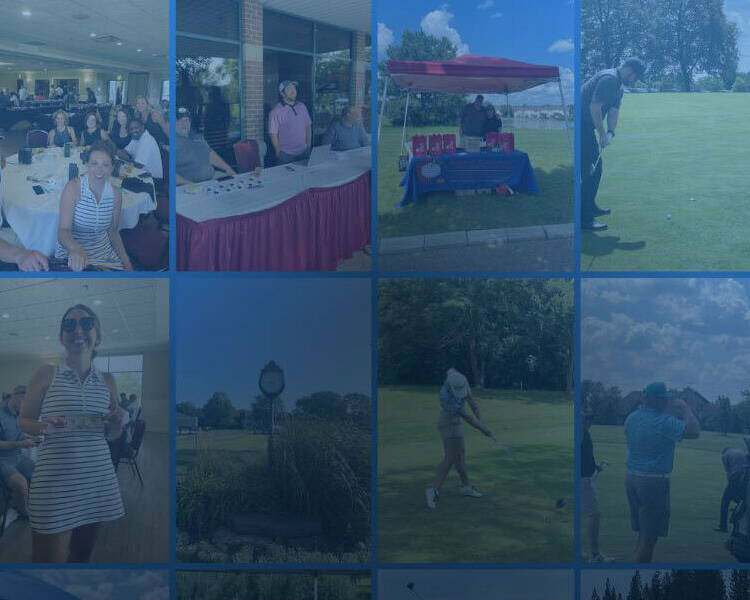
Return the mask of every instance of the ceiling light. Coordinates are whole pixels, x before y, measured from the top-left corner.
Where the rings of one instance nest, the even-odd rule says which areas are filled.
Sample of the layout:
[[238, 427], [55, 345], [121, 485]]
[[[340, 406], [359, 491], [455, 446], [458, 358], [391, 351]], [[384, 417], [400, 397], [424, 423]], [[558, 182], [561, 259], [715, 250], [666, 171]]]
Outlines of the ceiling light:
[[3, 313], [2, 316], [2, 318], [7, 319], [11, 318], [9, 317], [11, 316], [7, 313]]
[[100, 299], [95, 299], [93, 302], [94, 305], [97, 306], [101, 305], [104, 302]]
[[93, 32], [92, 32], [88, 35], [93, 38], [96, 37], [97, 34]]
[[25, 9], [21, 11], [22, 16], [29, 17], [31, 16], [31, 11], [27, 9]]
[[114, 329], [113, 328], [112, 333], [115, 334], [119, 333], [119, 329]]
[[48, 335], [43, 338], [48, 341], [49, 340], [52, 338]]
[[123, 45], [123, 42], [119, 41], [121, 42], [117, 42], [116, 45], [121, 46]]
[[137, 52], [141, 52], [143, 51], [140, 47], [139, 49], [138, 47]]

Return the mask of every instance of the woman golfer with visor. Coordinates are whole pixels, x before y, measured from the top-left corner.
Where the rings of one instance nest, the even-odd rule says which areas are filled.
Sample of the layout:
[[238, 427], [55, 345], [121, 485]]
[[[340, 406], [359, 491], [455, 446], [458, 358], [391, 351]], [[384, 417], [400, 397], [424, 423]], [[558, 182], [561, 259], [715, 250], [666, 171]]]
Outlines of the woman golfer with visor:
[[21, 426], [26, 433], [43, 437], [29, 491], [29, 510], [32, 533], [32, 561], [46, 563], [89, 562], [101, 522], [119, 519], [124, 513], [120, 491], [105, 437], [105, 429], [115, 433], [121, 426], [115, 381], [110, 373], [102, 373], [94, 365], [95, 349], [101, 342], [101, 326], [97, 315], [83, 304], [68, 308], [61, 321], [59, 339], [65, 350], [65, 358], [59, 366], [45, 365], [36, 372], [29, 385], [21, 409]]
[[[445, 381], [439, 393], [441, 408], [438, 425], [444, 448], [444, 458], [438, 466], [432, 487], [425, 488], [426, 505], [431, 509], [436, 508], [440, 488], [451, 468], [455, 466], [460, 478], [460, 491], [462, 495], [478, 499], [482, 494], [469, 481], [466, 471], [464, 442], [462, 420], [481, 432], [487, 437], [491, 437], [492, 433], [482, 422], [477, 403], [472, 397], [470, 388], [466, 377], [455, 369], [450, 367], [447, 372]], [[474, 416], [469, 415], [464, 408], [467, 401]]]

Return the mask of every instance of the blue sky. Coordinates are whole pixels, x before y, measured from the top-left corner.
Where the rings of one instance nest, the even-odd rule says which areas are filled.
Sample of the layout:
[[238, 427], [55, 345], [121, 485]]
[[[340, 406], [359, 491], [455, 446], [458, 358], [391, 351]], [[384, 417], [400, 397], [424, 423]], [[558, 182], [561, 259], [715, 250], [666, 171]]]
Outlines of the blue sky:
[[289, 408], [297, 398], [316, 391], [327, 390], [343, 393], [357, 392], [371, 395], [370, 281], [362, 279], [276, 279], [200, 277], [178, 279], [175, 284], [176, 312], [173, 331], [176, 348], [177, 400], [203, 404], [216, 391], [226, 391], [237, 408], [246, 408], [258, 392], [258, 374], [268, 360], [275, 360], [285, 371], [286, 387], [282, 397]]
[[623, 393], [641, 389], [651, 381], [663, 381], [671, 388], [691, 387], [713, 402], [719, 394], [727, 395], [733, 403], [742, 400], [740, 391], [750, 388], [750, 279], [669, 279], [650, 278], [646, 279], [589, 279], [582, 283], [582, 316], [581, 329], [582, 377], [618, 386]]
[[[376, 0], [377, 6], [379, 59], [386, 58], [385, 50], [389, 42], [399, 43], [403, 30], [421, 30], [438, 37], [447, 37], [458, 49], [460, 54], [473, 54], [507, 58], [528, 62], [562, 67], [563, 82], [567, 101], [572, 102], [574, 58], [574, 15], [572, 2], [566, 0], [480, 0], [446, 3], [424, 0]], [[557, 83], [511, 96], [512, 103], [560, 103]]]
[[381, 570], [379, 575], [378, 590], [380, 596], [392, 600], [418, 600], [417, 596], [408, 590], [406, 584], [413, 581], [415, 591], [425, 600], [484, 600], [490, 598], [494, 600], [573, 600], [573, 571], [553, 570], [405, 570], [398, 570]]

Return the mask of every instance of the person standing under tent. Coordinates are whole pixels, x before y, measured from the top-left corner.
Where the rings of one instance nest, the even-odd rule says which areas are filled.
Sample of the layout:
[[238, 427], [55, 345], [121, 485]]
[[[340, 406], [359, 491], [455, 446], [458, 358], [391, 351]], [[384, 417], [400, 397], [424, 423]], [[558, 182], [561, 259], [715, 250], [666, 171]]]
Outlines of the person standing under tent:
[[461, 113], [459, 123], [459, 132], [460, 146], [469, 151], [479, 151], [485, 131], [484, 130], [487, 118], [483, 105], [483, 97], [481, 94], [476, 96], [474, 101], [464, 107]]

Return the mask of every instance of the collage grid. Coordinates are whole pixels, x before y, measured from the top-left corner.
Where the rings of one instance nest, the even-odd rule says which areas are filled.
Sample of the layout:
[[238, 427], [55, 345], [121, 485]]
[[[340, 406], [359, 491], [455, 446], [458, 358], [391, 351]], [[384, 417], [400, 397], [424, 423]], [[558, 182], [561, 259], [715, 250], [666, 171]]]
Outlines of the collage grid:
[[[582, 561], [580, 487], [574, 485], [574, 555], [570, 562], [544, 563], [388, 563], [379, 559], [378, 536], [378, 362], [377, 347], [379, 283], [383, 281], [416, 278], [434, 279], [449, 278], [482, 279], [572, 279], [574, 291], [574, 369], [575, 393], [574, 432], [575, 446], [574, 481], [579, 481], [581, 470], [580, 440], [583, 430], [581, 414], [581, 288], [589, 281], [623, 278], [643, 279], [722, 278], [744, 278], [747, 274], [741, 271], [702, 272], [690, 271], [641, 272], [633, 271], [592, 272], [582, 269], [580, 225], [580, 186], [575, 184], [575, 207], [574, 266], [571, 272], [432, 272], [384, 272], [380, 270], [378, 252], [372, 251], [372, 271], [360, 273], [225, 273], [220, 277], [235, 280], [247, 279], [266, 280], [273, 279], [296, 280], [319, 279], [328, 280], [357, 279], [369, 282], [371, 294], [372, 355], [371, 360], [372, 435], [371, 456], [371, 498], [372, 562], [357, 565], [305, 564], [214, 564], [178, 562], [176, 552], [176, 411], [177, 369], [175, 348], [189, 342], [175, 326], [176, 304], [180, 302], [176, 283], [189, 280], [210, 283], [212, 275], [208, 273], [185, 273], [177, 270], [177, 235], [171, 235], [169, 241], [170, 269], [168, 273], [119, 273], [116, 278], [166, 278], [169, 282], [170, 300], [170, 411], [169, 502], [171, 507], [169, 529], [170, 555], [169, 562], [138, 564], [105, 563], [81, 565], [74, 568], [86, 570], [168, 570], [172, 599], [176, 600], [176, 574], [182, 570], [198, 571], [289, 572], [324, 572], [370, 571], [372, 598], [378, 598], [379, 575], [386, 571], [415, 569], [506, 570], [568, 570], [574, 574], [574, 599], [588, 600], [582, 588], [582, 574], [588, 571], [607, 570], [631, 571], [640, 567], [637, 563], [591, 564]], [[169, 40], [170, 98], [177, 98], [175, 66], [176, 60], [176, 0], [169, 0]], [[378, 139], [372, 136], [372, 248], [379, 247], [377, 195], [378, 163]], [[653, 569], [737, 569], [738, 563], [670, 563], [651, 564]], [[580, 83], [581, 63], [580, 0], [573, 0], [576, 81]], [[580, 127], [575, 126], [574, 176], [577, 183], [581, 179]], [[50, 568], [44, 565], [24, 564], [14, 565], [2, 564], [0, 571], [16, 571]], [[171, 197], [175, 196], [175, 155], [171, 152], [169, 166]], [[377, 54], [373, 52], [371, 67], [372, 89], [377, 91], [378, 65]], [[575, 85], [575, 123], [581, 123], [580, 85]], [[74, 279], [78, 278], [107, 279], [112, 276], [69, 273], [59, 277]], [[372, 0], [372, 24], [382, 21], [377, 0]], [[170, 105], [169, 122], [170, 130], [174, 130], [176, 122], [176, 102]], [[378, 113], [373, 109], [370, 123], [371, 131], [377, 131]], [[171, 223], [176, 223], [175, 202], [170, 205]], [[13, 274], [13, 277], [39, 278], [42, 274]], [[372, 28], [373, 47], [377, 46], [377, 27]], [[1, 273], [0, 278], [10, 277], [8, 273]]]

